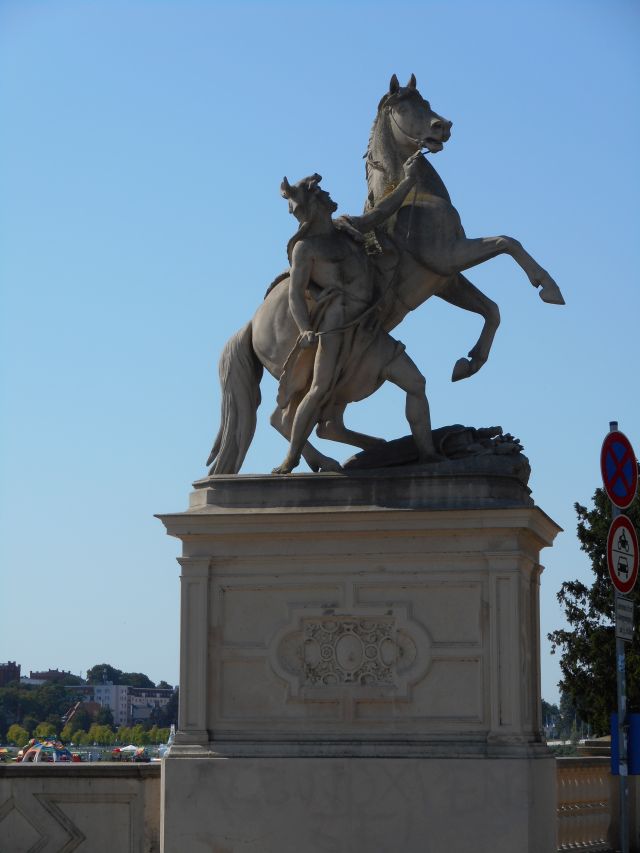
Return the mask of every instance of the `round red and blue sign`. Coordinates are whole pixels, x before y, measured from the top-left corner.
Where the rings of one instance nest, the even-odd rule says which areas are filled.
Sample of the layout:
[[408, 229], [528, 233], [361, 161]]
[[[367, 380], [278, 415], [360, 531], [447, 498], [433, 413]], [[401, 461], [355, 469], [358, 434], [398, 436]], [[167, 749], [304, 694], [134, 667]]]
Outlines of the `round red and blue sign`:
[[639, 556], [638, 538], [633, 524], [627, 516], [620, 515], [613, 520], [610, 527], [607, 542], [607, 560], [610, 577], [613, 584], [620, 593], [628, 595], [634, 587], [638, 576]]
[[608, 433], [602, 445], [600, 462], [603, 482], [607, 494], [612, 503], [621, 510], [630, 506], [635, 497], [638, 484], [638, 465], [632, 445], [624, 434], [618, 430]]

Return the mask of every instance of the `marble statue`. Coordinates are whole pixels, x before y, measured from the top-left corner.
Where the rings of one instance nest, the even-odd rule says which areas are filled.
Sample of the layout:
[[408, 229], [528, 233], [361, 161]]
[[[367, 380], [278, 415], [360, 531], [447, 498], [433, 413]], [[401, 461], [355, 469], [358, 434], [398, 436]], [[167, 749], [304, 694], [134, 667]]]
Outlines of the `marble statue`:
[[290, 473], [303, 457], [313, 471], [338, 471], [341, 464], [317, 450], [308, 440], [314, 426], [318, 436], [371, 451], [385, 443], [382, 439], [349, 430], [342, 421], [347, 404], [371, 395], [387, 378], [407, 392], [406, 412], [416, 462], [435, 462], [442, 458], [433, 442], [424, 378], [399, 342], [388, 334], [413, 310], [434, 294], [452, 304], [478, 314], [485, 320], [480, 336], [466, 358], [459, 358], [453, 369], [453, 382], [474, 375], [486, 361], [499, 323], [499, 308], [466, 278], [462, 272], [501, 254], [511, 254], [546, 303], [565, 304], [559, 286], [516, 239], [507, 236], [468, 238], [444, 184], [422, 150], [436, 155], [450, 138], [452, 123], [436, 113], [418, 90], [414, 74], [403, 88], [394, 74], [377, 110], [365, 156], [368, 193], [363, 216], [331, 219], [336, 205], [320, 187], [317, 173], [292, 185], [285, 178], [280, 188], [300, 226], [288, 245], [290, 269], [274, 281], [252, 320], [229, 340], [222, 353], [219, 369], [222, 392], [221, 425], [208, 460], [211, 474], [237, 474], [254, 435], [263, 367], [279, 380], [278, 404], [270, 422], [290, 443], [284, 462], [273, 473]]

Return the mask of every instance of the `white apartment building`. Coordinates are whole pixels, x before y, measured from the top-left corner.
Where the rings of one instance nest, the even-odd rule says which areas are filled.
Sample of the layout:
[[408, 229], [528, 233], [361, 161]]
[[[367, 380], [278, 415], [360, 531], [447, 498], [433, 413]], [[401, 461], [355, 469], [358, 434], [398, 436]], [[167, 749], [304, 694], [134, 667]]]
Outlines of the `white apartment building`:
[[126, 685], [115, 685], [111, 682], [106, 683], [94, 686], [94, 701], [98, 703], [103, 707], [109, 707], [112, 712], [115, 726], [127, 725], [129, 721], [129, 711], [128, 692], [131, 688]]
[[94, 686], [94, 701], [102, 706], [111, 708], [115, 726], [130, 725], [148, 719], [154, 709], [164, 707], [169, 701], [173, 694], [173, 690], [160, 688], [142, 688], [125, 685], [115, 685], [110, 682]]

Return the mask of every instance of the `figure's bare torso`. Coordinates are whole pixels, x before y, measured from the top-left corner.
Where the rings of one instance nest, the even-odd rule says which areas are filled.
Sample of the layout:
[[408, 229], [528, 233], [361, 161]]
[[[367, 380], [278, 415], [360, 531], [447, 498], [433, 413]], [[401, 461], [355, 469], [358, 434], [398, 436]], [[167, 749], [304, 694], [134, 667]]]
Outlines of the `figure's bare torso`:
[[339, 301], [344, 320], [351, 320], [358, 316], [366, 306], [373, 302], [374, 286], [370, 263], [362, 245], [358, 244], [350, 237], [336, 229], [333, 232], [304, 238], [296, 247], [296, 251], [309, 265], [311, 284], [308, 289], [315, 300], [320, 301], [325, 294], [340, 292], [344, 297]]

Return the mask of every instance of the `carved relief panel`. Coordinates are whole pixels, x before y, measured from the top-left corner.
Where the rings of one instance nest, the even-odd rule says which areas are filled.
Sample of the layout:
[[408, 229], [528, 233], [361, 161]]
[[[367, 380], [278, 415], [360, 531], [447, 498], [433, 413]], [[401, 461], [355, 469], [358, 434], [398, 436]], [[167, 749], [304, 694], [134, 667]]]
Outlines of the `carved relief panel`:
[[430, 665], [430, 639], [422, 627], [408, 618], [406, 607], [398, 606], [381, 615], [370, 610], [309, 615], [309, 610], [293, 611], [291, 623], [274, 638], [270, 660], [273, 671], [287, 682], [291, 698], [319, 692], [349, 694], [355, 696], [375, 693], [395, 699], [408, 696], [409, 684], [424, 677]]

